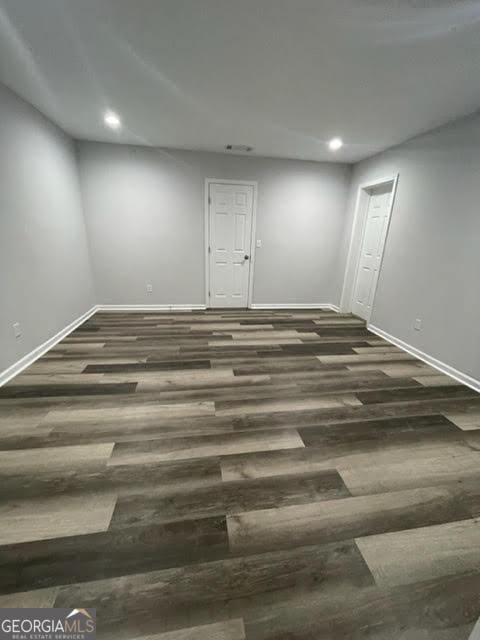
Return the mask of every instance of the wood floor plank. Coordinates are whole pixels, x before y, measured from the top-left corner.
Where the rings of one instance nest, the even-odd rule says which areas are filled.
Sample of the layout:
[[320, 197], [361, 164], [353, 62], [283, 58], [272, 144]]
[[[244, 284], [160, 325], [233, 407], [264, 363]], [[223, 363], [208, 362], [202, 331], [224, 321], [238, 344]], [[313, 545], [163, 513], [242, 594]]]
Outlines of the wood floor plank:
[[299, 337], [289, 337], [281, 338], [275, 337], [273, 338], [252, 338], [248, 339], [244, 338], [240, 339], [234, 339], [226, 340], [225, 338], [221, 339], [210, 340], [208, 343], [208, 347], [227, 346], [256, 346], [275, 345], [298, 344], [302, 344], [302, 343]]
[[426, 375], [415, 377], [413, 378], [424, 386], [455, 386], [462, 385], [459, 381], [451, 377], [441, 374], [437, 375], [435, 374], [433, 375]]
[[295, 429], [271, 430], [262, 431], [230, 433], [211, 436], [185, 437], [148, 441], [121, 443], [116, 445], [109, 463], [113, 465], [120, 464], [142, 464], [154, 461], [160, 462], [165, 461], [220, 456], [225, 456], [248, 452], [304, 447], [304, 443]]
[[0, 517], [2, 524], [0, 531], [0, 545], [5, 545], [36, 540], [52, 539], [63, 536], [83, 535], [108, 529], [116, 502], [116, 495], [100, 494], [87, 496], [66, 496], [53, 498], [29, 500], [22, 500], [7, 502], [0, 505]]
[[464, 430], [480, 430], [480, 410], [469, 413], [455, 412], [448, 412], [444, 416], [461, 429]]
[[[271, 354], [274, 357], [290, 357], [293, 355], [316, 355], [335, 354], [336, 356], [342, 354], [354, 354], [354, 347], [359, 346], [364, 346], [368, 344], [363, 341], [358, 341], [351, 343], [323, 343], [320, 341], [310, 341], [299, 344], [290, 344], [281, 345], [279, 350]], [[266, 356], [269, 354], [259, 349], [259, 355]]]
[[[92, 383], [99, 384], [105, 381], [112, 382], [109, 380], [105, 380], [105, 374], [89, 374], [77, 373], [79, 374], [72, 373], [68, 374], [64, 373], [37, 373], [39, 374], [31, 373], [27, 370], [16, 377], [14, 381], [15, 386], [24, 385], [28, 386], [35, 385], [55, 385], [64, 383], [68, 383], [69, 385], [86, 384], [84, 383], [91, 384]], [[124, 382], [129, 380], [121, 380], [120, 382]], [[119, 382], [119, 380], [114, 381]]]
[[415, 457], [401, 461], [389, 461], [386, 465], [381, 459], [377, 465], [372, 457], [370, 467], [361, 468], [357, 466], [353, 467], [346, 465], [342, 466], [340, 472], [345, 483], [353, 495], [362, 495], [388, 491], [394, 491], [416, 487], [445, 484], [456, 481], [460, 482], [477, 476], [480, 463], [480, 451], [452, 452], [448, 456], [443, 452], [433, 451], [433, 455], [422, 460], [421, 465]]
[[22, 375], [35, 374], [58, 374], [81, 373], [84, 369], [87, 363], [80, 361], [65, 360], [61, 362], [55, 361], [51, 361], [43, 357], [35, 362], [26, 370], [22, 372]]
[[[401, 445], [412, 441], [417, 445], [424, 439], [428, 442], [434, 442], [439, 435], [442, 441], [445, 435], [453, 438], [445, 438], [446, 446], [451, 447], [453, 440], [457, 438], [461, 441], [461, 436], [448, 420], [442, 416], [436, 414], [417, 416], [355, 421], [351, 421], [342, 423], [299, 428], [298, 431], [306, 446], [312, 446], [321, 447], [325, 450], [336, 451], [361, 453], [365, 450], [370, 450], [373, 444], [382, 444], [384, 449], [388, 449], [393, 445]], [[382, 453], [380, 449], [379, 453], [380, 457]], [[378, 451], [378, 446], [374, 449]]]
[[384, 344], [379, 346], [378, 345], [374, 346], [362, 347], [354, 347], [354, 351], [359, 354], [368, 353], [372, 354], [379, 353], [401, 353], [401, 350], [397, 347], [388, 344]]
[[414, 357], [407, 353], [400, 352], [398, 353], [377, 353], [373, 354], [369, 353], [365, 354], [327, 355], [317, 356], [321, 363], [326, 364], [345, 364], [375, 362], [376, 363], [384, 362], [393, 363], [391, 362], [409, 361], [414, 360]]
[[391, 377], [408, 377], [406, 376], [418, 377], [422, 375], [432, 375], [433, 371], [431, 367], [418, 361], [408, 362], [410, 363], [400, 362], [392, 363], [378, 362], [372, 361], [374, 362], [347, 364], [346, 367], [349, 371], [359, 374], [373, 370], [380, 371]]
[[323, 396], [313, 395], [290, 399], [264, 399], [244, 401], [219, 401], [215, 403], [216, 407], [216, 415], [221, 416], [255, 413], [286, 411], [294, 411], [313, 408], [327, 408], [358, 405], [360, 402], [354, 394]]
[[268, 374], [273, 373], [281, 373], [313, 371], [322, 371], [324, 369], [318, 359], [314, 356], [310, 357], [296, 358], [292, 359], [282, 358], [281, 360], [271, 361], [262, 360], [257, 357], [253, 359], [242, 359], [242, 361], [232, 363], [234, 373], [236, 376]]
[[151, 383], [153, 390], [183, 388], [190, 389], [200, 387], [216, 386], [218, 384], [226, 385], [239, 383], [234, 375], [233, 368], [225, 366], [220, 369], [181, 370], [171, 371], [154, 371], [120, 372], [108, 374], [90, 374], [82, 373], [83, 378], [98, 375], [102, 376], [102, 380], [110, 382], [133, 381], [138, 381], [137, 391], [148, 391], [148, 386], [144, 383]]
[[35, 449], [22, 449], [15, 451], [0, 451], [0, 477], [6, 477], [32, 474], [41, 475], [45, 473], [49, 473], [53, 470], [60, 470], [67, 471], [73, 469], [94, 470], [104, 467], [107, 461], [111, 457], [114, 446], [114, 442], [105, 443]]
[[371, 391], [361, 392], [357, 394], [360, 401], [365, 404], [377, 404], [385, 402], [406, 402], [420, 400], [426, 400], [438, 398], [462, 398], [477, 397], [478, 395], [475, 391], [462, 385], [458, 386], [445, 385], [439, 386], [418, 387], [406, 390], [402, 389], [379, 391]]
[[430, 487], [423, 489], [418, 489], [368, 496], [356, 497], [298, 505], [280, 507], [237, 514], [227, 515], [227, 521], [231, 548], [237, 552], [252, 553], [281, 548], [289, 548], [294, 544], [300, 546], [311, 544], [319, 544], [401, 529], [405, 531], [413, 528], [460, 520], [469, 516], [465, 509], [457, 503], [456, 498], [448, 489]]
[[303, 382], [320, 384], [323, 382], [327, 383], [333, 381], [339, 381], [344, 378], [360, 381], [386, 378], [388, 376], [380, 370], [371, 370], [360, 375], [345, 368], [338, 367], [333, 369], [329, 368], [318, 368], [308, 371], [292, 371], [285, 373], [270, 372], [268, 376], [272, 383], [293, 382], [299, 384]]
[[108, 421], [120, 421], [129, 422], [146, 418], [152, 418], [158, 420], [169, 418], [208, 415], [214, 415], [214, 404], [210, 402], [193, 402], [189, 403], [165, 404], [148, 404], [137, 406], [127, 406], [107, 408], [78, 408], [66, 411], [58, 410], [50, 411], [43, 420], [50, 425], [55, 424], [67, 425], [73, 422], [76, 426], [80, 423], [89, 424], [93, 422], [103, 424]]
[[135, 391], [137, 385], [136, 381], [127, 383], [109, 384], [69, 384], [63, 385], [59, 384], [55, 385], [42, 384], [38, 385], [8, 385], [0, 388], [0, 398], [33, 398], [49, 396], [70, 396], [83, 395], [87, 396], [119, 394], [129, 394]]
[[480, 521], [467, 519], [454, 522], [404, 531], [399, 531], [373, 536], [358, 538], [356, 542], [378, 585], [392, 587], [436, 578], [480, 570]]
[[208, 369], [211, 363], [207, 360], [183, 360], [181, 361], [169, 361], [147, 362], [124, 363], [114, 364], [89, 364], [85, 369], [85, 373], [116, 373], [121, 372], [154, 371], [176, 370], [195, 369]]

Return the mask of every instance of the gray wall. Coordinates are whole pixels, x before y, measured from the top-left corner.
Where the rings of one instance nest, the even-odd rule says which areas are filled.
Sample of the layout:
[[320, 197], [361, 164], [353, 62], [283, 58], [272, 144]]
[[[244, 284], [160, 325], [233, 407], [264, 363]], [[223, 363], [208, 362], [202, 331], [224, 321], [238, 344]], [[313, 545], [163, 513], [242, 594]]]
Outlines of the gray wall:
[[[406, 143], [356, 165], [350, 194], [349, 217], [346, 226], [338, 273], [343, 273], [352, 224], [355, 198], [359, 184], [399, 172], [398, 186], [371, 323], [409, 344], [475, 378], [480, 380], [480, 299], [479, 288], [480, 266], [480, 115], [475, 115], [415, 138]], [[352, 268], [347, 275], [345, 300], [351, 298], [353, 274]], [[423, 318], [423, 329], [419, 332], [413, 329], [414, 318]], [[359, 224], [354, 231], [355, 247], [360, 247]], [[354, 268], [358, 253], [354, 252]]]
[[[91, 244], [98, 302], [105, 304], [205, 304], [204, 241], [204, 178], [258, 180], [257, 236], [262, 242], [262, 248], [257, 249], [254, 284], [254, 303], [326, 303], [339, 301], [340, 291], [334, 272], [338, 262], [351, 169], [346, 165], [232, 156], [222, 154], [167, 150], [83, 142], [79, 146], [80, 170], [84, 203]], [[153, 284], [153, 293], [146, 293], [147, 282]]]
[[[68, 137], [33, 108], [0, 84], [0, 271], [1, 285], [0, 308], [0, 372], [8, 367], [62, 329], [94, 305], [94, 298], [85, 225], [82, 212], [74, 145]], [[21, 322], [22, 338], [15, 339], [12, 324]]]

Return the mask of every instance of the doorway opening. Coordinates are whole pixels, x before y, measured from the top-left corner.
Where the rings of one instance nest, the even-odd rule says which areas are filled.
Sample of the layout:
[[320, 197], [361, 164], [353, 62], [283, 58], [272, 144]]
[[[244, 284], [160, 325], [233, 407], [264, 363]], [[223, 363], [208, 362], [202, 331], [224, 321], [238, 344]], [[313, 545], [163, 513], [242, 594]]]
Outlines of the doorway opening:
[[[354, 220], [342, 300], [342, 308], [353, 313], [363, 319], [368, 323], [372, 313], [390, 222], [398, 179], [398, 175], [370, 183], [360, 185], [357, 196], [357, 202]], [[351, 284], [351, 295], [347, 291], [349, 277]]]

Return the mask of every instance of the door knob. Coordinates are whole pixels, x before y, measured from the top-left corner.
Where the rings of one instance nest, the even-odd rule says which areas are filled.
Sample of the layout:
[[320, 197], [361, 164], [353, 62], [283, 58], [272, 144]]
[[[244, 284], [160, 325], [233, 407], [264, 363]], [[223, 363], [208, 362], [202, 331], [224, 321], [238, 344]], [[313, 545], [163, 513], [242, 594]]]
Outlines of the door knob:
[[249, 255], [244, 255], [244, 260], [249, 260]]

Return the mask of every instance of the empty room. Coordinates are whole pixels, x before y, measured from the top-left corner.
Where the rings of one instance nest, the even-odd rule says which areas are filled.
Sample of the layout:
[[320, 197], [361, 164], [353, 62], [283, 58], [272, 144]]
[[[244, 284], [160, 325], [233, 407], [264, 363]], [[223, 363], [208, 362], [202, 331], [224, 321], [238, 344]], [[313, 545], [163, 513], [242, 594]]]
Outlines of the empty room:
[[480, 84], [480, 3], [465, 0], [0, 0], [0, 638], [6, 640], [339, 640], [480, 640]]

